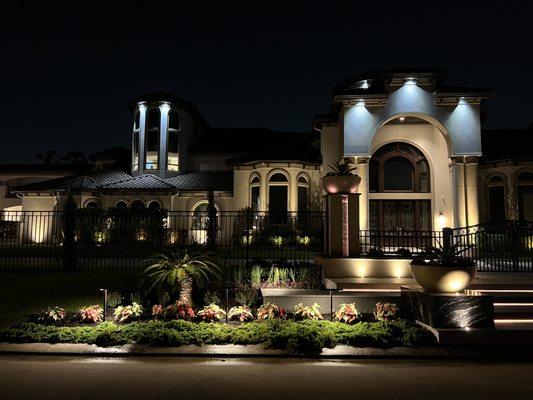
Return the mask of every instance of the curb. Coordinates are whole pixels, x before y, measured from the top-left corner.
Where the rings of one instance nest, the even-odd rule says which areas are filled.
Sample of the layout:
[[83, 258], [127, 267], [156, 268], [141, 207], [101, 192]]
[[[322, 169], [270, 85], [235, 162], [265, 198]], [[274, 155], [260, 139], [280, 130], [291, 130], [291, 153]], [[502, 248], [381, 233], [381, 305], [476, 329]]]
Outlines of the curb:
[[320, 355], [299, 354], [290, 354], [283, 350], [275, 349], [265, 349], [260, 345], [186, 345], [179, 347], [152, 347], [141, 345], [129, 345], [109, 347], [99, 347], [93, 344], [75, 344], [61, 343], [57, 344], [41, 343], [12, 343], [0, 342], [0, 355], [66, 356], [81, 357], [181, 357], [214, 358], [302, 358], [325, 359], [449, 359], [486, 357], [488, 355], [474, 351], [455, 348], [433, 347], [407, 348], [408, 347], [378, 348], [364, 347], [362, 348], [340, 345], [332, 349], [324, 349]]

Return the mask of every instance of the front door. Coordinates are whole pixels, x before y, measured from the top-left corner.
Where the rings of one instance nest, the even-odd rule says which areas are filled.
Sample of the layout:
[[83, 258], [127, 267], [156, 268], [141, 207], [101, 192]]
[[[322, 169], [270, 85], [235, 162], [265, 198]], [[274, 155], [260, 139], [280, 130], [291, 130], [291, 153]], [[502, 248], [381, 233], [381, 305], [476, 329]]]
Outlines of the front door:
[[388, 232], [402, 232], [425, 231], [431, 230], [430, 207], [430, 200], [370, 200], [370, 229]]

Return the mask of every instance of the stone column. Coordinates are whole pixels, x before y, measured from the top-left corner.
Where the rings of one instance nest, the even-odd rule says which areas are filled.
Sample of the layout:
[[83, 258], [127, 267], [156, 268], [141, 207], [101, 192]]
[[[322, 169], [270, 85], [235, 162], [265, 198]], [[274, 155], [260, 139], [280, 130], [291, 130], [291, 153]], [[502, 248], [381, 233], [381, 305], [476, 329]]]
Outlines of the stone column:
[[357, 173], [361, 179], [358, 190], [360, 194], [359, 201], [359, 222], [361, 230], [369, 230], [369, 204], [368, 195], [369, 181], [368, 183], [369, 176], [368, 172], [369, 166], [368, 161], [370, 160], [366, 157], [357, 157]]
[[471, 226], [479, 223], [479, 216], [478, 193], [478, 161], [477, 157], [465, 157], [466, 179], [466, 195], [467, 221], [467, 225]]
[[260, 190], [259, 197], [260, 195], [259, 207], [259, 211], [263, 212], [267, 211], [267, 194], [268, 188], [267, 175], [268, 175], [265, 171], [265, 173], [260, 172]]
[[453, 227], [458, 227], [465, 226], [465, 208], [464, 193], [465, 195], [464, 186], [464, 171], [461, 157], [453, 157], [450, 161], [449, 165], [451, 177], [451, 193], [452, 202], [451, 206], [453, 211], [453, 219], [452, 223]]
[[519, 209], [517, 188], [516, 173], [512, 173], [510, 174], [506, 174], [507, 180], [507, 186], [505, 191], [506, 195], [505, 203], [506, 209], [506, 218], [510, 220], [519, 220]]

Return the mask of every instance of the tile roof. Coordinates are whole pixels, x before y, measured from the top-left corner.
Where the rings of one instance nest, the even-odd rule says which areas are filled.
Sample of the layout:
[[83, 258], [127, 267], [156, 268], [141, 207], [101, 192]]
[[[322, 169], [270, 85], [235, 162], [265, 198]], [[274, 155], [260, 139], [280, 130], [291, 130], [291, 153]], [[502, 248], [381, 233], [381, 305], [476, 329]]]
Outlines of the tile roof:
[[224, 191], [233, 192], [233, 171], [197, 171], [195, 172], [185, 173], [171, 178], [167, 178], [166, 181], [172, 184], [177, 190], [188, 191], [206, 191], [210, 190], [217, 191]]
[[85, 175], [71, 176], [23, 185], [14, 188], [12, 192], [34, 192], [65, 191], [69, 189], [77, 191], [101, 191], [111, 192], [115, 190], [184, 191], [233, 191], [233, 171], [200, 171], [181, 174], [177, 176], [165, 179], [150, 174], [134, 177], [122, 171], [112, 170], [108, 171], [98, 171]]
[[175, 186], [156, 176], [151, 174], [141, 175], [142, 176], [133, 177], [129, 176], [122, 180], [116, 182], [104, 184], [99, 187], [99, 189], [106, 190], [111, 190], [116, 189], [125, 190], [129, 189], [140, 190], [175, 190]]

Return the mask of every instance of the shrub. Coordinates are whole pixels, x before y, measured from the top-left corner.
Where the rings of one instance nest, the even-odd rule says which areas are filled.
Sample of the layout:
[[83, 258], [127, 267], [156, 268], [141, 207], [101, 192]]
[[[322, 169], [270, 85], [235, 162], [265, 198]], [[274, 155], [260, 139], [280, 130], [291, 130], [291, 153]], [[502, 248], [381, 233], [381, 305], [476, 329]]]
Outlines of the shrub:
[[261, 287], [262, 277], [262, 267], [259, 265], [253, 265], [250, 272], [251, 278], [252, 287], [257, 288]]
[[301, 246], [305, 246], [305, 247], [309, 246], [311, 242], [311, 238], [310, 237], [305, 235], [306, 236], [297, 235], [295, 238], [297, 244]]
[[243, 306], [249, 307], [257, 302], [259, 296], [258, 291], [256, 288], [249, 285], [239, 285], [235, 294], [235, 301], [239, 304]]
[[122, 304], [122, 297], [121, 293], [117, 292], [108, 292], [107, 299], [107, 303], [110, 307], [114, 309], [115, 308]]
[[211, 322], [220, 321], [224, 319], [226, 315], [225, 311], [214, 303], [204, 307], [201, 311], [198, 312], [198, 317], [203, 321], [207, 322]]
[[244, 235], [240, 237], [239, 241], [241, 246], [245, 247], [253, 244], [254, 238], [252, 235]]
[[257, 311], [257, 319], [260, 320], [283, 319], [286, 319], [286, 312], [284, 308], [272, 303], [267, 303], [259, 307]]
[[281, 247], [283, 246], [285, 242], [285, 238], [283, 236], [277, 235], [272, 235], [270, 238], [271, 243], [276, 247]]
[[304, 320], [304, 319], [315, 320], [322, 320], [323, 317], [319, 310], [320, 306], [316, 303], [311, 306], [304, 306], [301, 302], [294, 307], [295, 312], [294, 315], [295, 319], [299, 319]]
[[334, 315], [337, 321], [345, 323], [350, 324], [361, 321], [361, 314], [356, 307], [356, 303], [344, 303], [340, 305], [340, 309], [336, 311]]
[[174, 302], [176, 303], [170, 305], [166, 307], [164, 315], [167, 318], [172, 318], [185, 320], [189, 321], [193, 320], [196, 316], [194, 309], [188, 304], [183, 303], [179, 301]]
[[206, 344], [262, 344], [267, 347], [282, 349], [292, 353], [306, 354], [318, 354], [324, 348], [330, 348], [340, 344], [365, 347], [417, 346], [435, 344], [434, 336], [426, 330], [410, 322], [403, 320], [372, 322], [362, 322], [352, 325], [336, 322], [308, 320], [299, 322], [278, 320], [258, 321], [235, 325], [221, 324], [195, 323], [181, 320], [165, 321], [134, 322], [130, 324], [118, 325], [108, 322], [90, 326], [86, 325], [73, 327], [25, 323], [9, 328], [0, 329], [0, 341], [12, 342], [43, 343], [87, 343], [102, 346], [121, 345], [127, 343], [136, 343], [154, 346], [179, 346], [189, 344], [199, 345]]
[[235, 306], [230, 309], [228, 313], [228, 317], [230, 320], [234, 320], [242, 322], [250, 321], [253, 320], [253, 315], [249, 307], [245, 306]]
[[97, 323], [103, 320], [103, 309], [98, 305], [93, 305], [87, 307], [81, 308], [78, 312], [78, 317], [82, 323]]
[[387, 302], [383, 301], [379, 301], [375, 306], [374, 311], [374, 316], [376, 320], [381, 321], [385, 321], [385, 320], [389, 321], [397, 318], [398, 308], [394, 303]]
[[63, 308], [56, 306], [54, 307], [50, 307], [45, 310], [41, 311], [38, 316], [38, 321], [47, 322], [57, 322], [62, 320], [66, 318], [67, 314], [67, 313]]
[[130, 305], [117, 307], [114, 312], [114, 317], [115, 321], [120, 322], [126, 322], [141, 316], [143, 312], [143, 308], [139, 303], [134, 302]]

